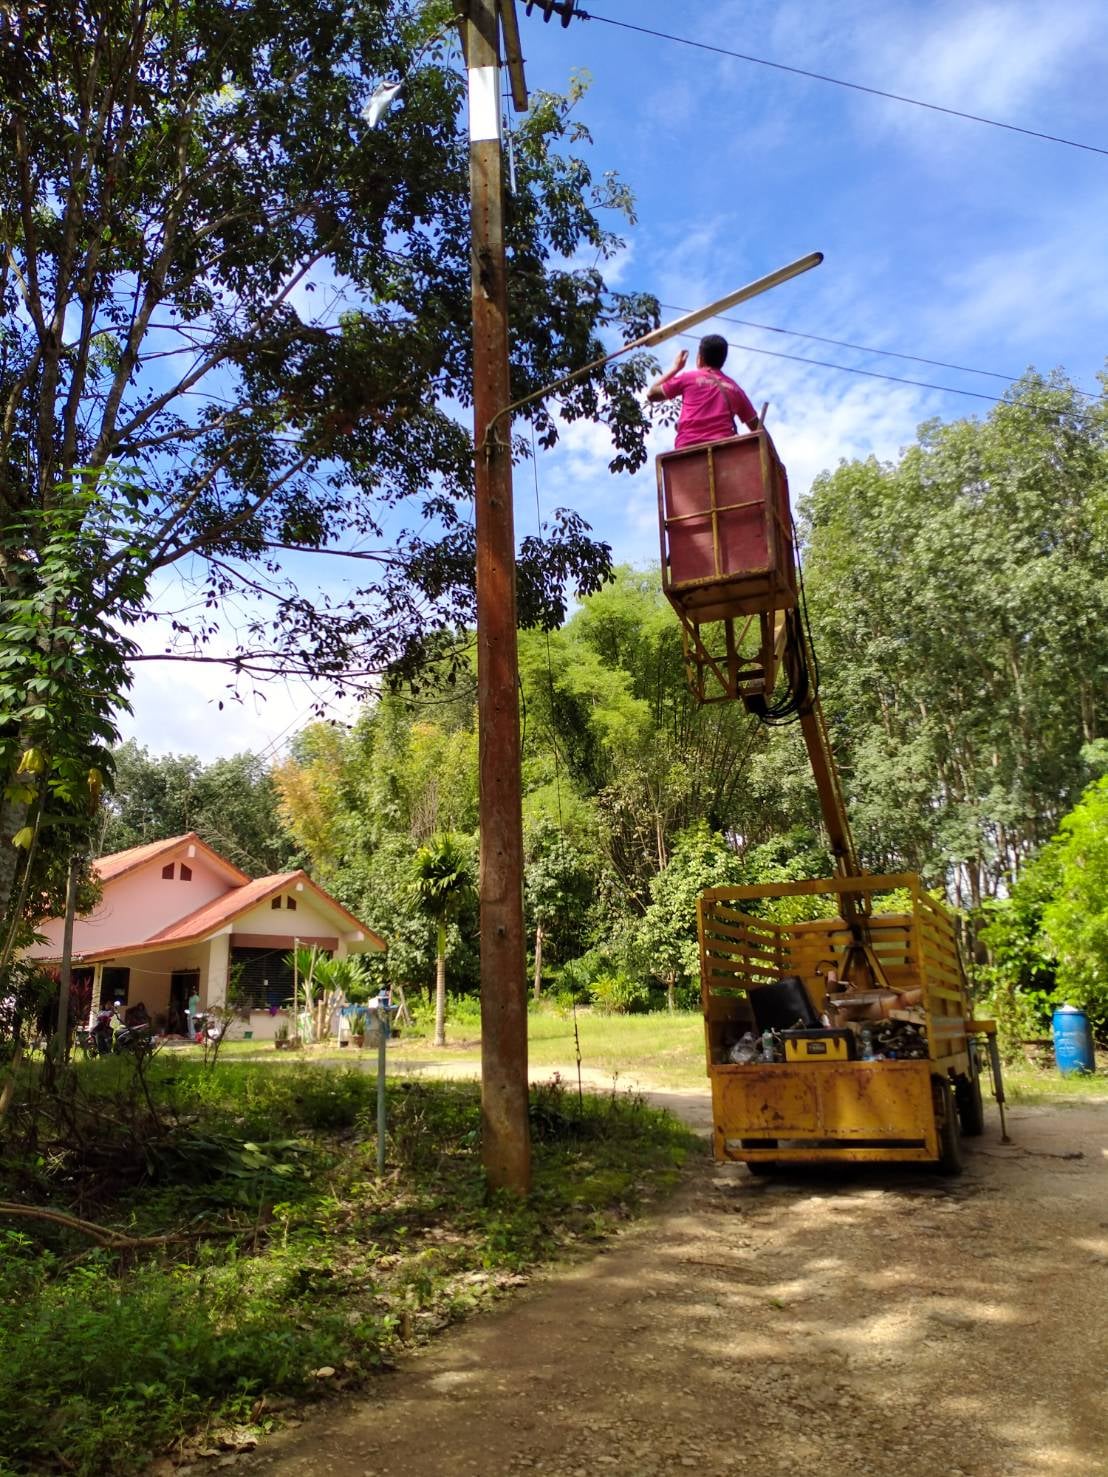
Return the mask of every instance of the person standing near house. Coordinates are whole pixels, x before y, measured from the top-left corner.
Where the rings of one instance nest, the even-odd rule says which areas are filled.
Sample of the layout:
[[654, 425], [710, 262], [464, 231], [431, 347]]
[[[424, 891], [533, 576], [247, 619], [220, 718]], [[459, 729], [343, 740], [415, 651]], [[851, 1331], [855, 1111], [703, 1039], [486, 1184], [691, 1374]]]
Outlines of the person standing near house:
[[721, 371], [729, 350], [726, 340], [718, 334], [708, 334], [700, 341], [695, 369], [685, 371], [688, 355], [686, 350], [679, 351], [672, 366], [648, 388], [647, 400], [654, 403], [680, 397], [681, 405], [674, 448], [729, 438], [736, 434], [735, 421], [739, 420], [752, 431], [759, 429], [759, 421], [753, 405], [744, 391], [737, 383]]
[[198, 984], [189, 996], [187, 1006], [188, 1038], [195, 1041], [197, 1030], [197, 1018], [201, 1009], [201, 1003]]

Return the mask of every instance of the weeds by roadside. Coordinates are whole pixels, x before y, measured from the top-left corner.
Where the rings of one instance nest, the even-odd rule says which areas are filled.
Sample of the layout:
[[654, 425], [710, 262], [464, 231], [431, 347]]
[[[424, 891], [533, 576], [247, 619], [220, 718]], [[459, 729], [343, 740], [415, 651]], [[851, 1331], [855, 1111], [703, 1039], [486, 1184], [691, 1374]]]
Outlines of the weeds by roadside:
[[364, 1072], [305, 1067], [274, 1070], [247, 1062], [204, 1070], [198, 1063], [164, 1058], [151, 1063], [147, 1081], [164, 1134], [130, 1123], [138, 1163], [121, 1160], [126, 1137], [111, 1122], [129, 1091], [125, 1064], [109, 1059], [80, 1068], [83, 1156], [41, 1130], [34, 1150], [18, 1140], [18, 1112], [0, 1158], [0, 1198], [88, 1213], [133, 1239], [170, 1232], [176, 1239], [152, 1250], [109, 1250], [64, 1225], [0, 1218], [0, 1339], [5, 1377], [0, 1473], [130, 1474], [157, 1452], [209, 1449], [274, 1420], [274, 1406], [356, 1384], [387, 1364], [399, 1346], [426, 1338], [519, 1281], [538, 1263], [602, 1236], [675, 1177], [690, 1140], [675, 1122], [621, 1093], [579, 1102], [556, 1082], [536, 1090], [532, 1104], [536, 1190], [526, 1203], [486, 1195], [478, 1161], [479, 1101], [472, 1084], [389, 1084], [389, 1174], [379, 1182], [373, 1174], [375, 1078]]
[[1062, 1106], [1108, 1100], [1108, 1071], [1102, 1069], [1092, 1074], [1063, 1077], [1052, 1068], [1043, 1068], [1020, 1064], [1007, 1066], [1004, 1070], [1006, 1097], [1014, 1104], [1026, 1105], [1043, 1104]]

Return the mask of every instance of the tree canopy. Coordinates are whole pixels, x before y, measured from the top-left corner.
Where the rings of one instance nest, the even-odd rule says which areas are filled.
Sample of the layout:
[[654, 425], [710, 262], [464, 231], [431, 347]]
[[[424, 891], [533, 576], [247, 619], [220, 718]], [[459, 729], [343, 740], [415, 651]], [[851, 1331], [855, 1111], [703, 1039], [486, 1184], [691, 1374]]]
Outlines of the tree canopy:
[[1104, 404], [1087, 401], [1061, 373], [1045, 378], [1031, 373], [985, 419], [926, 424], [896, 465], [852, 462], [818, 479], [802, 509], [806, 580], [828, 714], [864, 859], [873, 871], [905, 866], [950, 889], [953, 900], [972, 909], [1002, 888], [1047, 839], [1090, 778], [1083, 747], [1101, 736], [1108, 689], [1108, 450]]
[[[128, 662], [148, 658], [226, 663], [232, 680], [290, 672], [357, 686], [388, 667], [411, 672], [438, 636], [452, 637], [473, 619], [472, 440], [460, 417], [470, 402], [470, 261], [464, 89], [447, 0], [300, 1], [239, 7], [222, 0], [185, 0], [169, 8], [143, 0], [44, 0], [0, 15], [0, 110], [5, 118], [0, 223], [7, 250], [0, 268], [0, 602], [0, 728], [6, 799], [0, 822], [0, 898], [10, 899], [16, 870], [10, 839], [62, 807], [80, 816], [109, 763], [114, 718], [125, 701]], [[521, 395], [600, 355], [610, 332], [635, 337], [657, 320], [654, 301], [608, 290], [602, 264], [621, 245], [598, 212], [632, 213], [627, 189], [613, 176], [592, 177], [576, 82], [566, 98], [540, 94], [515, 135], [515, 183], [505, 226], [512, 263], [513, 389]], [[518, 604], [523, 624], [556, 625], [565, 613], [566, 588], [597, 589], [609, 557], [574, 513], [556, 509], [545, 531], [520, 547]], [[560, 398], [561, 416], [598, 418], [611, 432], [613, 468], [633, 468], [643, 461], [645, 360], [634, 356], [579, 381]], [[384, 76], [404, 77], [403, 98], [375, 129], [361, 110]], [[528, 412], [544, 447], [558, 439], [558, 420], [539, 403]], [[30, 751], [42, 759], [42, 780], [29, 787], [14, 778]], [[158, 651], [139, 651], [136, 628], [158, 614]], [[338, 554], [356, 574], [342, 586], [333, 579]], [[597, 266], [574, 265], [579, 246]]]
[[226, 858], [252, 876], [272, 874], [296, 865], [296, 847], [280, 819], [278, 790], [268, 763], [247, 752], [204, 765], [193, 755], [153, 756], [132, 741], [118, 748], [115, 758], [115, 786], [103, 810], [97, 851], [112, 852], [194, 830]]

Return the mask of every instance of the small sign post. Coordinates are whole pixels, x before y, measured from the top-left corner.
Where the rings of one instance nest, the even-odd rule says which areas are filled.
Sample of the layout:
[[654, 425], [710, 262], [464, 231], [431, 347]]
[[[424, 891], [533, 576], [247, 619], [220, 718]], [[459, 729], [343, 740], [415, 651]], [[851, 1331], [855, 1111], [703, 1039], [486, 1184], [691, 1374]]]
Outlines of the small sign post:
[[382, 1177], [385, 1171], [386, 1109], [386, 1053], [391, 1021], [390, 1013], [394, 1008], [390, 1003], [390, 993], [387, 987], [380, 990], [376, 1003], [378, 1052], [377, 1059], [377, 1175]]

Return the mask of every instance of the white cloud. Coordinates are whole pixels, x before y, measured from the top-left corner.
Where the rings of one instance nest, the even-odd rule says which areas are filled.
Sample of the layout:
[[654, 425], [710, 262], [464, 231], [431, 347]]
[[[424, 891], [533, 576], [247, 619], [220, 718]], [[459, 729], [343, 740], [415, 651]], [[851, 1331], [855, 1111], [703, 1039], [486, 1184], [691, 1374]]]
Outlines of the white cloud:
[[[357, 700], [338, 697], [328, 683], [277, 679], [261, 681], [217, 661], [164, 659], [164, 652], [181, 650], [181, 640], [166, 617], [147, 621], [134, 636], [147, 658], [133, 663], [134, 680], [129, 696], [133, 714], [120, 716], [121, 739], [133, 739], [155, 753], [191, 753], [206, 763], [219, 756], [249, 750], [279, 757], [298, 730], [320, 715], [348, 723], [356, 716]], [[182, 571], [169, 574], [156, 589], [151, 604], [161, 610], [177, 609], [177, 618], [188, 624], [193, 604]], [[232, 651], [231, 629], [242, 616], [230, 606], [226, 611], [226, 634], [206, 642], [201, 654], [208, 659], [226, 656]]]
[[135, 716], [122, 719], [122, 738], [133, 738], [155, 753], [192, 753], [206, 763], [217, 757], [245, 750], [257, 750], [278, 740], [284, 730], [287, 738], [310, 717], [303, 693], [295, 696], [287, 684], [275, 684], [266, 691], [255, 693], [252, 684], [239, 681], [237, 696], [230, 673], [223, 667], [175, 662], [143, 662], [135, 664], [135, 680], [130, 696]]
[[947, 0], [946, 4], [928, 7], [868, 7], [868, 25], [850, 28], [849, 35], [861, 43], [856, 54], [875, 68], [874, 75], [852, 79], [969, 112], [998, 115], [1002, 121], [1021, 122], [1014, 115], [1056, 87], [1059, 76], [1092, 45], [1103, 46], [1103, 6], [1077, 3], [1044, 6], [1039, 0], [991, 0], [975, 5], [959, 0]]
[[[765, 57], [885, 92], [1052, 133], [1065, 133], [1058, 120], [1059, 108], [1069, 112], [1072, 98], [1060, 94], [1059, 79], [1077, 77], [1104, 49], [1104, 11], [1100, 0], [1070, 0], [1066, 5], [1044, 5], [1038, 0], [949, 0], [892, 5], [885, 0], [847, 0], [823, 9], [793, 0], [768, 15], [764, 42], [744, 47]], [[766, 82], [787, 112], [805, 104], [846, 110], [869, 143], [875, 129], [896, 135], [899, 143], [942, 169], [956, 153], [982, 156], [988, 136], [977, 123], [927, 115], [903, 102], [839, 90], [838, 105], [828, 84], [780, 75], [777, 83]]]
[[1043, 370], [1066, 356], [1064, 346], [1094, 318], [1104, 322], [1104, 266], [1092, 253], [1079, 249], [1090, 229], [1101, 239], [1108, 224], [1108, 192], [1101, 191], [1099, 198], [1087, 195], [1069, 215], [1044, 221], [1031, 239], [985, 251], [949, 272], [947, 283], [949, 295], [941, 310], [946, 332], [969, 344], [989, 340], [1021, 350], [1030, 358], [1041, 357], [1041, 345], [1059, 345], [1049, 364], [1038, 364]]

